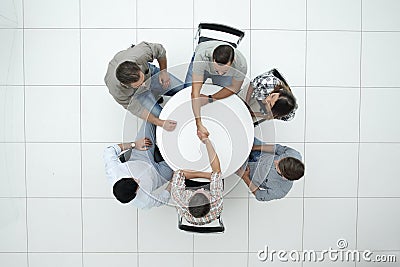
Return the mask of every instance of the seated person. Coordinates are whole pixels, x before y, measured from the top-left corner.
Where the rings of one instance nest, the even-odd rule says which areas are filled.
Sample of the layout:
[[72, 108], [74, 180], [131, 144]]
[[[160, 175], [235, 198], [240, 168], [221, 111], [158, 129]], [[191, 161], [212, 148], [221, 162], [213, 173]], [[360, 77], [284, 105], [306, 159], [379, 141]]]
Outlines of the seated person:
[[[297, 107], [296, 100], [289, 86], [284, 78], [275, 68], [256, 77], [250, 82], [246, 96], [246, 102], [251, 108], [255, 117], [263, 117], [265, 116], [269, 119], [278, 119], [286, 121], [290, 120], [294, 117]], [[266, 108], [262, 107], [263, 104]], [[267, 114], [271, 112], [273, 114]]]
[[289, 147], [283, 146], [278, 144], [274, 145], [266, 145], [256, 140], [252, 149], [253, 151], [250, 155], [248, 164], [245, 170], [241, 169], [237, 173], [247, 185], [258, 201], [268, 201], [285, 197], [292, 187], [293, 181], [298, 180], [304, 175], [304, 165], [301, 161], [301, 156], [299, 152]]
[[[169, 202], [170, 196], [169, 187], [159, 193], [153, 192], [171, 179], [173, 172], [171, 168], [167, 165], [165, 161], [156, 162], [154, 158], [155, 144], [155, 125], [145, 121], [139, 131], [135, 142], [115, 145], [107, 147], [104, 152], [105, 169], [107, 178], [113, 187], [113, 193], [117, 200], [123, 203], [132, 203], [135, 207], [143, 209], [160, 206]], [[130, 158], [125, 162], [120, 161], [119, 156], [120, 152], [132, 148], [132, 152]]]
[[[206, 172], [182, 170], [176, 171], [172, 179], [172, 186], [171, 191], [172, 197], [177, 204], [177, 209], [181, 217], [185, 218], [187, 222], [196, 225], [203, 225], [211, 222], [219, 217], [223, 208], [223, 183], [221, 178], [220, 161], [210, 141], [205, 134], [198, 131], [198, 136], [202, 142], [206, 145], [207, 150], [212, 172]], [[210, 180], [210, 189], [208, 190], [202, 188], [195, 191], [186, 188], [185, 183], [185, 179], [192, 179], [195, 178], [206, 178]]]
[[[192, 107], [196, 122], [197, 129], [208, 135], [208, 131], [201, 122], [200, 111], [201, 106], [209, 102], [210, 103], [216, 100], [225, 98], [239, 91], [244, 81], [247, 70], [247, 63], [245, 58], [241, 53], [241, 52], [234, 48], [228, 43], [221, 41], [206, 41], [197, 45], [196, 49], [189, 67], [185, 82], [185, 86], [192, 86]], [[200, 93], [203, 84], [208, 78], [211, 78], [214, 85], [224, 86], [221, 90], [212, 95], [207, 96]]]
[[[176, 126], [176, 122], [168, 120], [163, 120], [159, 119], [159, 115], [162, 109], [155, 99], [162, 95], [167, 95], [171, 96], [183, 88], [183, 82], [167, 72], [167, 62], [166, 51], [163, 45], [156, 43], [142, 42], [125, 50], [118, 52], [109, 63], [106, 75], [104, 80], [109, 92], [117, 102], [134, 115], [163, 128], [168, 131], [172, 131]], [[152, 64], [155, 59], [158, 61], [160, 68]]]

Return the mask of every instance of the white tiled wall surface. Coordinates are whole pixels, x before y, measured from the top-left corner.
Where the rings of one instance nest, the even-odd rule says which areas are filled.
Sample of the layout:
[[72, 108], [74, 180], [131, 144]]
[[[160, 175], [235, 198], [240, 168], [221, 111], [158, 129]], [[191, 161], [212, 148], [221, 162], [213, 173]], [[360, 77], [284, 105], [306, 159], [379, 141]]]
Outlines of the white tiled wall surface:
[[[397, 266], [400, 261], [400, 175], [398, 169], [400, 146], [400, 120], [398, 114], [398, 104], [400, 97], [400, 1], [396, 0], [186, 0], [117, 0], [1, 0], [0, 8], [0, 266], [9, 267], [126, 267], [202, 267], [225, 266], [242, 267], [265, 266]], [[299, 104], [295, 119], [289, 122], [275, 121], [276, 142], [293, 147], [302, 153], [306, 167], [306, 176], [295, 184], [286, 199], [262, 203], [249, 194], [242, 182], [232, 179], [226, 182], [226, 196], [223, 215], [226, 232], [221, 235], [194, 235], [178, 231], [176, 211], [168, 206], [145, 211], [122, 205], [114, 200], [104, 174], [102, 152], [107, 145], [134, 139], [141, 122], [128, 113], [112, 99], [103, 81], [108, 63], [117, 52], [143, 40], [162, 43], [166, 47], [169, 66], [183, 69], [189, 61], [195, 47], [194, 34], [199, 22], [222, 23], [242, 29], [247, 34], [239, 47], [247, 59], [249, 79], [275, 66], [283, 73], [292, 87]], [[269, 261], [274, 254], [271, 250], [297, 251], [336, 249], [339, 238], [347, 241], [347, 250], [371, 250], [374, 255], [395, 255], [398, 263], [358, 262], [338, 262], [280, 261], [276, 254], [273, 262]], [[264, 263], [257, 256], [266, 245], [270, 259]]]

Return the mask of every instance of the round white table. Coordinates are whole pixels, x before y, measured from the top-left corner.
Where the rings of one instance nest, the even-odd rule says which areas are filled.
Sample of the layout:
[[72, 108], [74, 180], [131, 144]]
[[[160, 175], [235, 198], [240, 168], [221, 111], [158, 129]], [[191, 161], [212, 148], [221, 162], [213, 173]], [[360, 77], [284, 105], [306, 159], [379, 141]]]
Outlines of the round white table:
[[[222, 177], [227, 177], [237, 171], [247, 159], [253, 145], [254, 133], [253, 121], [247, 108], [241, 99], [235, 94], [224, 99], [215, 101], [206, 105], [201, 108], [201, 115], [203, 124], [208, 130], [210, 134], [209, 138], [213, 145], [220, 160]], [[173, 170], [186, 169], [209, 172], [211, 170], [207, 152], [205, 145], [201, 142], [197, 136], [197, 130], [192, 109], [191, 98], [191, 86], [180, 91], [169, 100], [164, 107], [160, 115], [160, 119], [168, 119], [177, 121], [177, 125], [174, 131], [170, 132], [166, 131], [161, 127], [157, 127], [156, 134], [156, 139], [161, 153], [164, 159]], [[200, 93], [207, 95], [213, 94], [221, 89], [219, 86], [204, 84]]]

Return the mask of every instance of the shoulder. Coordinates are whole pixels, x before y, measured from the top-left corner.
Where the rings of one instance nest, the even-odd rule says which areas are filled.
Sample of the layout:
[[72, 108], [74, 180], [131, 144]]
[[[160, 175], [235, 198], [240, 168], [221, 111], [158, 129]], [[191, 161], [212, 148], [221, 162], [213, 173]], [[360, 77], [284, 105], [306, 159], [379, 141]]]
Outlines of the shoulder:
[[204, 52], [206, 51], [211, 52], [217, 47], [220, 45], [227, 44], [227, 43], [220, 41], [206, 41], [197, 45], [196, 50], [196, 51], [200, 52]]
[[274, 78], [276, 78], [272, 73], [271, 71], [267, 71], [258, 75], [254, 78], [252, 79], [255, 80], [270, 80]]
[[173, 178], [174, 180], [181, 179], [185, 179], [185, 176], [183, 170], [176, 170], [173, 174]]
[[243, 54], [236, 48], [234, 49], [235, 53], [236, 64], [240, 65], [241, 66], [247, 66], [247, 61]]
[[183, 170], [181, 169], [177, 170], [174, 172], [174, 175], [184, 176]]
[[279, 156], [283, 155], [285, 157], [292, 157], [297, 159], [302, 160], [302, 158], [301, 153], [293, 148], [287, 146], [279, 145], [281, 144], [276, 144], [275, 147], [275, 154]]

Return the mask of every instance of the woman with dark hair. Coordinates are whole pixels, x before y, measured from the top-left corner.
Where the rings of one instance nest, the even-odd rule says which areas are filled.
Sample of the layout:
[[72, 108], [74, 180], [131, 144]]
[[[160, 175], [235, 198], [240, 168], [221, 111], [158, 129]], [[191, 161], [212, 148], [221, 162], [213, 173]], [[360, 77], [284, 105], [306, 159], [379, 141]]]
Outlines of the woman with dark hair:
[[294, 116], [297, 108], [296, 100], [289, 86], [284, 78], [275, 68], [256, 77], [250, 82], [246, 96], [246, 102], [249, 106], [254, 107], [251, 103], [257, 102], [256, 107], [258, 108], [252, 108], [252, 114], [256, 117], [265, 117], [269, 119], [291, 120]]

